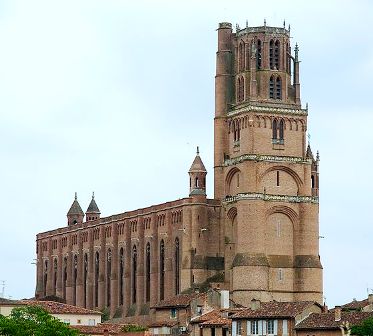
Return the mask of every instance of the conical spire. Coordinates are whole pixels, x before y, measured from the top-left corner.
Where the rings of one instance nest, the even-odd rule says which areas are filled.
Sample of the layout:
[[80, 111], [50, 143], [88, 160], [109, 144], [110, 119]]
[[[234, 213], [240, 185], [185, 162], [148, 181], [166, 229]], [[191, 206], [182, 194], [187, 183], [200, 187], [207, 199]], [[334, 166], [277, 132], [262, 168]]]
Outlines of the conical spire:
[[95, 201], [94, 196], [94, 192], [93, 192], [91, 201], [86, 212], [86, 214], [92, 214], [92, 213], [96, 214], [100, 214], [100, 211]]
[[194, 172], [207, 172], [205, 167], [199, 154], [199, 148], [197, 145], [197, 149], [196, 156], [189, 170], [189, 173]]
[[77, 199], [77, 194], [75, 191], [75, 197], [73, 202], [67, 214], [68, 216], [77, 215], [83, 215], [84, 217], [84, 213]]

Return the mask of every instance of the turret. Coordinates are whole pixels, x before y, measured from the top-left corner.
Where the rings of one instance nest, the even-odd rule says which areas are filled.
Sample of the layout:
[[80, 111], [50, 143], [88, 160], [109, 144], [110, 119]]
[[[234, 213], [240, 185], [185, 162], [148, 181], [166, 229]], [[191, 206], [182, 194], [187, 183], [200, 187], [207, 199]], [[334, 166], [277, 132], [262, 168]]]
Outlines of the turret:
[[80, 205], [77, 199], [77, 194], [75, 191], [75, 198], [67, 214], [68, 223], [68, 227], [69, 226], [82, 223], [83, 222], [84, 214]]
[[100, 211], [95, 201], [94, 197], [94, 192], [93, 192], [91, 201], [86, 212], [86, 221], [90, 221], [95, 220], [100, 218]]
[[199, 147], [197, 147], [197, 151], [196, 156], [189, 170], [190, 182], [190, 196], [199, 195], [207, 196], [206, 195], [206, 178], [207, 172], [199, 154]]

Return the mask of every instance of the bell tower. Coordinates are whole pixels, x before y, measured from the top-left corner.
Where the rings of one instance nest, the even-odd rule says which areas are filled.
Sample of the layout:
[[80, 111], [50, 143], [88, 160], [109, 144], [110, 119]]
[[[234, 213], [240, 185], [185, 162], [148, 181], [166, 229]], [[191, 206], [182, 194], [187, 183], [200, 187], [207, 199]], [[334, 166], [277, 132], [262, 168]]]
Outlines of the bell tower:
[[237, 302], [247, 303], [252, 299], [286, 301], [313, 300], [322, 303], [322, 268], [319, 257], [318, 155], [314, 160], [310, 147], [306, 151], [306, 139], [308, 108], [301, 107], [299, 72], [299, 49], [296, 44], [293, 54], [290, 45], [290, 28], [267, 26], [265, 21], [263, 26], [241, 28], [237, 25], [234, 33], [230, 23], [219, 23], [215, 86], [214, 154], [214, 186], [215, 198], [222, 201], [224, 210], [223, 217], [225, 248], [225, 278], [230, 282], [233, 299]]

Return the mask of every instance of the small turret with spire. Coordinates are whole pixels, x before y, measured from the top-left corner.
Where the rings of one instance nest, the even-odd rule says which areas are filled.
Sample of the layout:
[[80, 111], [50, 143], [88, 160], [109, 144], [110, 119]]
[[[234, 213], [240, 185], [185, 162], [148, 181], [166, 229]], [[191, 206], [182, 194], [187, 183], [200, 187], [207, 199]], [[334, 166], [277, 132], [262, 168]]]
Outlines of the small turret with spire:
[[206, 178], [207, 172], [199, 154], [199, 148], [197, 145], [197, 149], [196, 156], [189, 170], [190, 184], [190, 196], [198, 195], [202, 195], [206, 196]]
[[77, 194], [75, 191], [75, 197], [73, 202], [67, 214], [68, 223], [68, 227], [69, 226], [82, 223], [83, 222], [84, 214], [80, 205], [77, 199]]
[[87, 209], [86, 214], [86, 221], [90, 221], [95, 220], [100, 218], [100, 211], [96, 203], [95, 198], [94, 192], [93, 191], [91, 201]]

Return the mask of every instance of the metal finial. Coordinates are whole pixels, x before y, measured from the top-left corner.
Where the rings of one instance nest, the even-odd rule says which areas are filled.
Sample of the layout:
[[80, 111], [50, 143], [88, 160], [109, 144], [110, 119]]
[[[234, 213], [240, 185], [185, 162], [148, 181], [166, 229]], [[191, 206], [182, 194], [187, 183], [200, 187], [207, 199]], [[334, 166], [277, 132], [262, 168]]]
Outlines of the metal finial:
[[246, 28], [248, 28], [248, 20], [246, 20]]
[[199, 146], [197, 146], [197, 149], [196, 154], [199, 155]]
[[308, 112], [308, 101], [306, 104], [306, 109]]
[[283, 25], [284, 30], [285, 29], [286, 23], [284, 18]]
[[290, 32], [291, 28], [289, 23], [288, 28], [289, 34]]
[[236, 32], [239, 32], [240, 29], [239, 24], [236, 24]]
[[94, 192], [92, 192], [92, 199], [94, 199], [95, 195], [94, 196]]
[[266, 19], [264, 19], [264, 27], [266, 27]]
[[77, 192], [75, 192], [75, 200], [77, 200]]
[[319, 151], [317, 151], [316, 158], [317, 161], [320, 161], [320, 158]]

